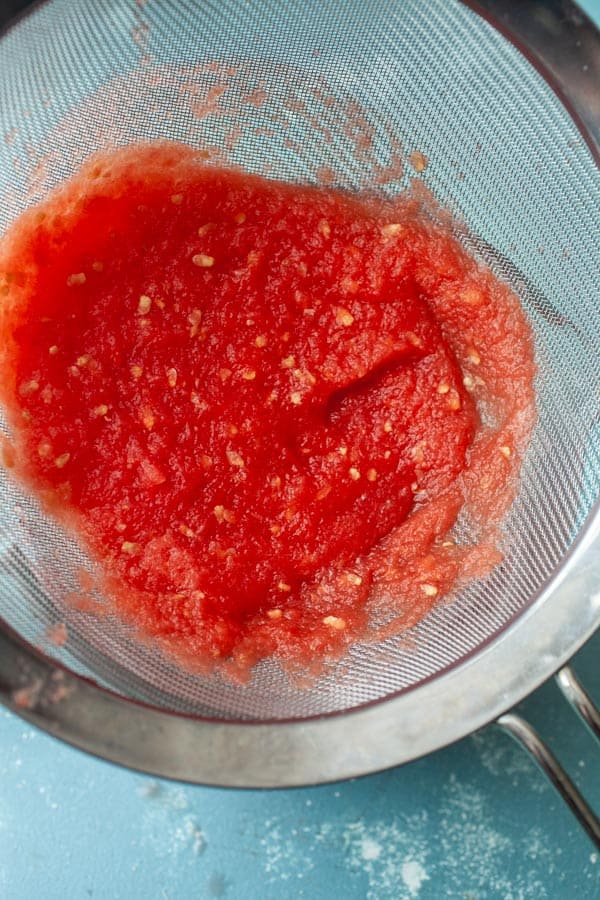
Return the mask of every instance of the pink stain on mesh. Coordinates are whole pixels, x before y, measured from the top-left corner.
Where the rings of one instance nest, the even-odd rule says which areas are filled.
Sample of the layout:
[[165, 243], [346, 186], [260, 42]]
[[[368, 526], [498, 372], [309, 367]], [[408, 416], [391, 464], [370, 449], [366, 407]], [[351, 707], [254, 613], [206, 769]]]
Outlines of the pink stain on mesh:
[[67, 643], [68, 637], [68, 630], [66, 624], [61, 622], [49, 627], [46, 631], [46, 637], [50, 643], [57, 647], [62, 647]]

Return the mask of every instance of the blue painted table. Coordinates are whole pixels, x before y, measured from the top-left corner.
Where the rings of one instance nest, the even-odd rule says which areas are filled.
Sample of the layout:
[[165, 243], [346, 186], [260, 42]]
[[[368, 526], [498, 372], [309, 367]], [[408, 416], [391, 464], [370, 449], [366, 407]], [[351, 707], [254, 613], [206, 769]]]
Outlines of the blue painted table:
[[[356, 781], [310, 789], [275, 792], [228, 791], [179, 785], [134, 774], [88, 757], [49, 738], [8, 713], [0, 711], [0, 899], [5, 900], [119, 900], [212, 900], [281, 900], [304, 897], [316, 900], [343, 895], [347, 898], [438, 900], [446, 896], [471, 900], [563, 900], [600, 898], [600, 861], [592, 845], [529, 758], [507, 736], [492, 727], [411, 765]], [[522, 704], [521, 710], [551, 742], [595, 808], [600, 809], [600, 752], [551, 682]], [[596, 700], [600, 702], [600, 632], [576, 655], [575, 668]], [[600, 0], [587, 0], [581, 5], [599, 21]]]
[[[277, 792], [231, 791], [178, 785], [134, 774], [90, 758], [47, 737], [7, 713], [0, 713], [0, 896], [5, 900], [86, 900], [132, 900], [212, 900], [280, 900], [305, 897], [314, 900], [328, 900], [339, 893], [348, 898], [437, 900], [441, 898], [527, 900], [600, 898], [600, 861], [589, 841], [528, 756], [505, 735], [492, 727], [413, 764], [360, 780], [316, 788]], [[596, 808], [600, 808], [600, 752], [551, 682], [522, 704], [522, 710], [552, 743]], [[596, 699], [600, 701], [600, 632], [577, 655], [574, 666]]]

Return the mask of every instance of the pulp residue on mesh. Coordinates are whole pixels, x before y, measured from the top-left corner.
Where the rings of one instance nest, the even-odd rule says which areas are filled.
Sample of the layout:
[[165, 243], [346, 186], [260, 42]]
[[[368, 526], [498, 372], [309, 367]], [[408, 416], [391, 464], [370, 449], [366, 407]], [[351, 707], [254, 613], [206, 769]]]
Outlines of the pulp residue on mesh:
[[[64, 178], [66, 166], [72, 172], [88, 158], [92, 149], [112, 149], [134, 141], [177, 137], [208, 154], [215, 164], [238, 165], [264, 175], [289, 178], [301, 171], [312, 180], [355, 190], [378, 188], [393, 191], [407, 184], [406, 167], [422, 174], [428, 159], [420, 150], [407, 151], [385, 116], [364, 108], [353, 95], [332, 88], [325, 75], [312, 74], [309, 81], [302, 69], [273, 61], [264, 69], [253, 61], [233, 59], [180, 64], [157, 63], [143, 50], [148, 34], [148, 23], [140, 16], [133, 29], [135, 43], [143, 49], [140, 66], [133, 71], [116, 75], [63, 115], [36, 146], [20, 135], [19, 123], [3, 137], [12, 150], [16, 181], [21, 187], [4, 198], [9, 216], [21, 209], [24, 202], [39, 201]], [[39, 107], [52, 107], [53, 96], [45, 89], [40, 90]]]

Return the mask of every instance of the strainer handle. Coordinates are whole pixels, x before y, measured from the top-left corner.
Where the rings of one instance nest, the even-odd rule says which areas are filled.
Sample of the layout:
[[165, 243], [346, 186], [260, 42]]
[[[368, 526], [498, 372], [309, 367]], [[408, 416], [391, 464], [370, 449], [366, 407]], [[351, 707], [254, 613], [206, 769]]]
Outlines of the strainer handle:
[[564, 696], [578, 713], [595, 736], [600, 740], [600, 711], [594, 704], [569, 665], [565, 665], [556, 675], [556, 681]]
[[[558, 791], [563, 799], [596, 846], [600, 849], [600, 819], [592, 809], [549, 747], [529, 722], [516, 713], [510, 712], [499, 717], [495, 722], [528, 751]], [[600, 740], [600, 712], [591, 699], [577, 678], [571, 667], [566, 665], [556, 674], [556, 682], [565, 697], [578, 713], [595, 736]]]

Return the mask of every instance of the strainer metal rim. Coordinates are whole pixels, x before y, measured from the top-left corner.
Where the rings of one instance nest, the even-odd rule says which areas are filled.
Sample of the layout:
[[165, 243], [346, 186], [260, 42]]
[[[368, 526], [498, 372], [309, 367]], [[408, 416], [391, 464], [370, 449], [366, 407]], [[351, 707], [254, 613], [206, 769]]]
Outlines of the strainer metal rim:
[[[503, 713], [554, 673], [600, 627], [600, 502], [598, 502], [558, 572], [532, 602], [502, 632], [447, 671], [401, 693], [356, 709], [311, 719], [263, 722], [235, 722], [195, 718], [154, 708], [121, 697], [53, 663], [26, 644], [0, 620], [0, 700], [24, 718], [53, 735], [95, 755], [143, 771], [178, 780], [233, 787], [283, 787], [325, 782], [363, 775], [420, 757], [465, 736]], [[493, 17], [501, 6], [511, 6], [500, 0], [473, 3], [466, 0], [466, 5], [481, 13], [529, 59], [557, 92], [598, 160], [598, 149], [591, 134], [597, 135], [598, 122], [587, 120], [578, 87], [557, 76], [555, 59], [551, 72]], [[26, 671], [28, 684], [38, 685], [31, 708], [19, 706], [17, 693]], [[543, 57], [544, 45], [536, 48], [538, 57]]]
[[[596, 504], [592, 517], [577, 540], [560, 572], [529, 606], [498, 637], [446, 672], [398, 695], [358, 709], [310, 719], [268, 723], [215, 721], [166, 712], [119, 696], [55, 665], [7, 630], [0, 632], [0, 692], [9, 707], [45, 731], [97, 756], [145, 772], [184, 781], [230, 787], [289, 787], [334, 781], [375, 772], [423, 756], [461, 738], [498, 717], [556, 672], [600, 626], [600, 503]], [[26, 665], [28, 684], [43, 684], [31, 709], [18, 707], [12, 694], [22, 686], [19, 674]], [[58, 683], [64, 700], [52, 699]]]

